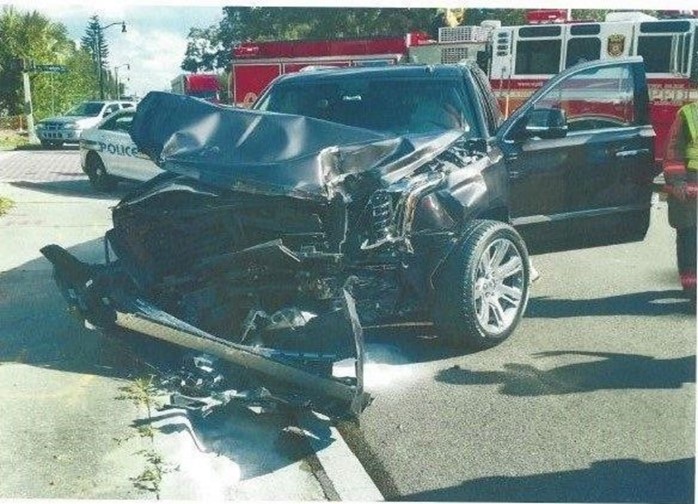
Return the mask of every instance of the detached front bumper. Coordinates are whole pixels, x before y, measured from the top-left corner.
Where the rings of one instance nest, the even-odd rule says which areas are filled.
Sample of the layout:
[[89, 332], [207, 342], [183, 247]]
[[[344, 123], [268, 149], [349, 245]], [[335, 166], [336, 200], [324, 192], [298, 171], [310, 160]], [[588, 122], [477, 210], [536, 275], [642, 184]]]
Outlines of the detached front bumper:
[[55, 280], [72, 312], [90, 328], [120, 327], [220, 358], [245, 370], [248, 376], [272, 392], [274, 396], [290, 398], [294, 404], [302, 403], [318, 411], [339, 416], [347, 415], [357, 416], [370, 403], [371, 397], [363, 391], [364, 348], [362, 331], [352, 296], [344, 289], [340, 313], [335, 312], [317, 317], [313, 322], [313, 331], [326, 334], [326, 338], [349, 337], [355, 371], [355, 377], [337, 377], [332, 374], [332, 366], [307, 366], [308, 361], [325, 358], [327, 363], [348, 359], [346, 355], [335, 356], [275, 349], [234, 343], [205, 332], [166, 312], [140, 295], [116, 263], [105, 265], [89, 265], [80, 261], [58, 245], [49, 245], [41, 249], [42, 254], [53, 264]]

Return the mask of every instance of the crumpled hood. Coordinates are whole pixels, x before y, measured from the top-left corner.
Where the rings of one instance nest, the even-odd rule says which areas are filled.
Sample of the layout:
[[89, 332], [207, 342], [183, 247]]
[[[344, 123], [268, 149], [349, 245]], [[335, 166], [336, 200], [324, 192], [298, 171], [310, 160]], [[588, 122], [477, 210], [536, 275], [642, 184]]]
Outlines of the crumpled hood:
[[141, 152], [145, 153], [165, 170], [190, 177], [218, 187], [270, 194], [282, 194], [301, 198], [324, 199], [331, 197], [332, 187], [348, 174], [377, 169], [387, 182], [404, 177], [451, 145], [463, 135], [459, 131], [449, 131], [442, 134], [398, 137], [307, 117], [220, 106], [189, 97], [160, 92], [151, 92], [139, 103], [132, 127], [131, 136]]

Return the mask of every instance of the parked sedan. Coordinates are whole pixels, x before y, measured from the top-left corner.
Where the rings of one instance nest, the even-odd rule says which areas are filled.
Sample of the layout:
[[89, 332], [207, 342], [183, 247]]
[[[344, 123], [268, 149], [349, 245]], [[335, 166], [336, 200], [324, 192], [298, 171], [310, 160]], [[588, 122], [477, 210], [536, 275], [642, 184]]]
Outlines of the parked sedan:
[[130, 129], [136, 109], [131, 108], [122, 110], [113, 114], [94, 127], [83, 132], [80, 142], [81, 165], [83, 170], [88, 176], [93, 187], [99, 191], [112, 191], [120, 179], [130, 180], [145, 181], [162, 172], [147, 156], [140, 154], [130, 135]]

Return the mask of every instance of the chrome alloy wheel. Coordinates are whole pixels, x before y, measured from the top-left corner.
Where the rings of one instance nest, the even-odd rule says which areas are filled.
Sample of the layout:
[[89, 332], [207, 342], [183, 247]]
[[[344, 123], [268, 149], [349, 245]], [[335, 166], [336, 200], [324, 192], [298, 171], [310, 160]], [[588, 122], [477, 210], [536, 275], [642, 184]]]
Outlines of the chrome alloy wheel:
[[521, 306], [524, 290], [524, 271], [521, 254], [513, 243], [505, 238], [498, 238], [486, 247], [479, 259], [473, 285], [473, 298], [478, 320], [482, 328], [491, 334], [498, 335], [507, 330], [513, 323]]

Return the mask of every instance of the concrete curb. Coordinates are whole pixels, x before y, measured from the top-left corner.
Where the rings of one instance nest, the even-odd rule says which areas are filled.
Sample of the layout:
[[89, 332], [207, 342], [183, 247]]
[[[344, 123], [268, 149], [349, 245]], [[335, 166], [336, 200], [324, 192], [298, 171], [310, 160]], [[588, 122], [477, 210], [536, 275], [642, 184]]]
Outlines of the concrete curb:
[[[383, 501], [384, 497], [359, 461], [353, 453], [337, 429], [311, 411], [301, 413], [297, 417], [300, 427], [310, 433], [308, 440], [314, 452], [324, 471], [341, 501], [355, 501], [370, 502]], [[329, 429], [329, 436], [316, 436], [315, 433], [323, 432], [327, 433]]]

